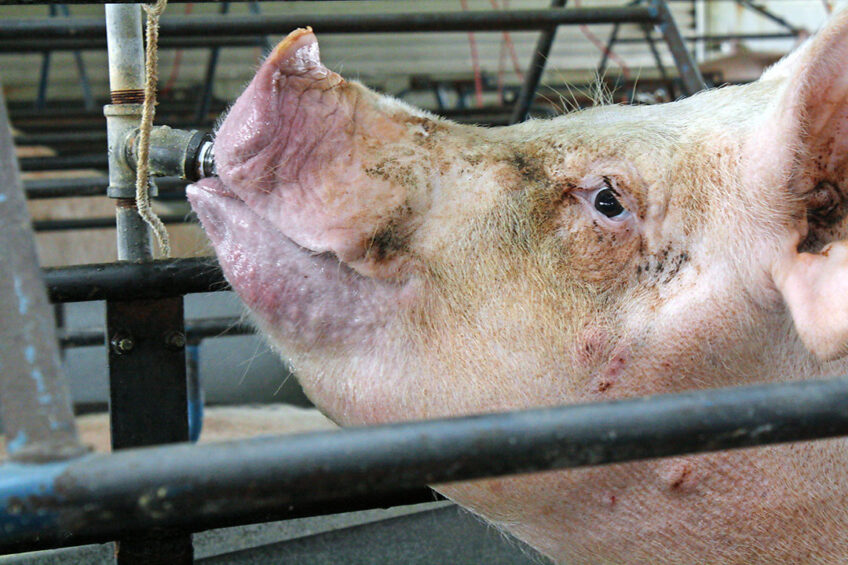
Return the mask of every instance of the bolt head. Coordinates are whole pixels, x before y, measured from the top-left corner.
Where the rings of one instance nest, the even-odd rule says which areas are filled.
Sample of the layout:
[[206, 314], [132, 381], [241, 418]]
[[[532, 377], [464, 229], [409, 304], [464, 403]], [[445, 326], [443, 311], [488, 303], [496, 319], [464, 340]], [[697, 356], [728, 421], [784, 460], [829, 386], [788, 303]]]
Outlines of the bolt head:
[[166, 334], [165, 338], [165, 342], [167, 346], [171, 348], [176, 350], [184, 348], [186, 344], [186, 338], [184, 333], [175, 331], [171, 331]]
[[120, 355], [128, 353], [133, 350], [134, 346], [134, 341], [131, 337], [127, 336], [115, 336], [111, 341], [112, 349], [113, 347], [114, 352]]

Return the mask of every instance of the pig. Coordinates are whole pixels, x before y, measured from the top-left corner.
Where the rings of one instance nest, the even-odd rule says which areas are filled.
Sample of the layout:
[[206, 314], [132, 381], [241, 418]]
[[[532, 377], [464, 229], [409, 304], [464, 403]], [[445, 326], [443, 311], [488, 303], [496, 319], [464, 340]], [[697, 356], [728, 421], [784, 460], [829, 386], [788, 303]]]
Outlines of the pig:
[[[714, 89], [671, 103], [652, 106], [601, 106], [547, 120], [491, 129], [453, 123], [348, 81], [323, 66], [312, 30], [295, 30], [272, 51], [216, 131], [217, 175], [188, 187], [188, 197], [209, 236], [225, 274], [271, 342], [293, 366], [307, 394], [321, 410], [343, 426], [462, 415], [841, 374], [848, 370], [848, 218], [848, 12], [842, 12], [811, 40], [752, 84]], [[442, 493], [562, 564], [708, 564], [848, 563], [848, 445], [839, 439], [437, 485]]]

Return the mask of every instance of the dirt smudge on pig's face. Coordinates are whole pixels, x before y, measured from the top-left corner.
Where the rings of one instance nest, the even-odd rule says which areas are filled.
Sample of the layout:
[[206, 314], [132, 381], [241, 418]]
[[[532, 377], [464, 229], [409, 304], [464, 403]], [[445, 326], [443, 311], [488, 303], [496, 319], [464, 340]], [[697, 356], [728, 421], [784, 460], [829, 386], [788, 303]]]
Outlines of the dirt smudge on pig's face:
[[[808, 229], [819, 246], [846, 235], [843, 192], [805, 180], [824, 173], [798, 168], [820, 144], [805, 142], [791, 124], [774, 129], [787, 113], [779, 100], [794, 100], [781, 77], [705, 93], [675, 103], [652, 107], [602, 107], [550, 120], [490, 129], [453, 124], [345, 80], [322, 65], [312, 33], [301, 29], [276, 48], [218, 130], [215, 148], [220, 179], [206, 179], [189, 189], [189, 197], [214, 245], [225, 273], [279, 351], [291, 361], [309, 397], [341, 424], [373, 423], [593, 401], [824, 374], [847, 366], [822, 364], [801, 343], [772, 272], [792, 235]], [[571, 563], [791, 563], [811, 547], [820, 563], [838, 562], [845, 555], [847, 521], [844, 508], [845, 450], [836, 441], [622, 465], [441, 486], [440, 490], [556, 558]], [[843, 165], [825, 156], [827, 183], [845, 187]]]

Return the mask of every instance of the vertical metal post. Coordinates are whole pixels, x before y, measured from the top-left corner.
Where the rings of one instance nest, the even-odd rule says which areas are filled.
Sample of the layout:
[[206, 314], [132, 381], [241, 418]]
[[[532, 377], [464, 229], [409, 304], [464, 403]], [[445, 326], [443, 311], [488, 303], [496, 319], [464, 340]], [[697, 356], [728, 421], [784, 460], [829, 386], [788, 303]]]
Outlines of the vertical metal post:
[[[94, 110], [95, 104], [91, 89], [90, 83], [83, 58], [81, 50], [74, 50], [74, 56], [79, 76], [84, 103], [85, 110]], [[56, 6], [61, 16], [70, 17], [70, 10], [66, 4], [60, 4]]]
[[697, 66], [687, 48], [665, 0], [650, 0], [657, 11], [660, 19], [658, 26], [669, 48], [681, 78], [685, 95], [689, 96], [706, 89], [706, 85]]
[[[49, 73], [51, 61], [52, 53], [49, 49], [42, 52], [42, 58], [40, 72], [39, 85], [35, 104], [35, 108], [40, 110], [44, 108], [46, 104], [47, 91], [49, 78]], [[49, 13], [52, 18], [56, 15], [56, 6], [51, 4], [49, 7]]]
[[0, 412], [7, 440], [6, 447], [12, 459], [24, 461], [46, 461], [66, 458], [82, 454], [85, 450], [78, 441], [69, 392], [61, 370], [55, 328], [36, 252], [34, 236], [19, 174], [7, 111], [0, 87], [0, 267], [0, 375]]
[[[183, 303], [182, 296], [159, 300], [108, 301], [106, 324], [109, 356], [111, 440], [114, 449], [184, 441], [189, 440]], [[149, 229], [138, 214], [135, 199], [135, 173], [120, 149], [129, 134], [139, 125], [144, 94], [144, 58], [140, 6], [131, 4], [106, 4], [107, 41], [112, 105], [106, 106], [109, 153], [109, 196], [116, 198], [118, 259], [132, 261], [149, 261], [153, 258]], [[118, 546], [118, 565], [187, 565], [193, 562], [193, 551], [190, 533], [152, 531], [146, 536], [120, 540]]]
[[597, 70], [597, 74], [599, 78], [603, 78], [605, 73], [610, 54], [617, 39], [620, 28], [620, 24], [615, 24], [611, 32], [605, 48], [602, 53], [600, 61]]
[[644, 26], [643, 31], [647, 42], [662, 80], [665, 84], [668, 91], [669, 98], [672, 100], [676, 98], [674, 86], [674, 82], [668, 78], [668, 74], [664, 66], [652, 34], [652, 30], [649, 26]]
[[[261, 9], [257, 0], [251, 0], [248, 5], [250, 13], [257, 15], [261, 15]], [[267, 53], [271, 48], [269, 41], [267, 36], [261, 36], [258, 41], [259, 46]]]
[[[213, 84], [220, 53], [220, 47], [216, 46], [211, 48], [204, 80], [204, 85], [199, 102], [196, 117], [196, 123], [203, 124], [206, 120], [210, 111], [213, 93]], [[229, 12], [230, 2], [222, 2], [219, 7], [219, 14], [226, 14]]]
[[[526, 119], [535, 97], [557, 30], [556, 25], [542, 31], [535, 48], [533, 57], [527, 70], [524, 83], [523, 83], [510, 119], [511, 124], [522, 122]], [[560, 8], [566, 6], [567, 0], [551, 0], [551, 8]]]

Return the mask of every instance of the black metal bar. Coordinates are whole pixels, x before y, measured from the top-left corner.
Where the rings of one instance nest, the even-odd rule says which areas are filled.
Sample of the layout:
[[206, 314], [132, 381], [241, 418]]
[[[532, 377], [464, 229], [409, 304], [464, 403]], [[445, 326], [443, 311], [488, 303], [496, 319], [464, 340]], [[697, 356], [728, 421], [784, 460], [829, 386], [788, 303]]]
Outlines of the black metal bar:
[[[50, 51], [46, 50], [42, 52], [42, 57], [39, 76], [39, 85], [35, 105], [35, 109], [43, 109], [46, 102], [50, 65], [52, 56]], [[50, 5], [49, 10], [50, 16], [55, 16], [56, 12], [56, 5]]]
[[20, 133], [15, 135], [14, 139], [16, 146], [35, 145], [61, 145], [96, 144], [105, 145], [106, 141], [106, 131], [91, 131], [89, 132], [38, 133]]
[[[536, 96], [537, 91], [557, 30], [557, 26], [551, 26], [540, 33], [532, 58], [527, 69], [525, 78], [515, 104], [513, 113], [510, 119], [511, 124], [523, 122], [527, 118], [529, 110]], [[563, 8], [568, 0], [551, 0], [551, 8]]]
[[[104, 217], [100, 218], [80, 218], [64, 219], [34, 220], [32, 224], [34, 231], [39, 232], [72, 231], [77, 230], [100, 229], [108, 229], [116, 227], [116, 221], [115, 217]], [[196, 217], [192, 214], [170, 214], [158, 216], [164, 224], [196, 223]]]
[[[79, 76], [81, 89], [83, 95], [84, 105], [86, 109], [94, 109], [95, 105], [94, 98], [91, 90], [90, 83], [83, 58], [80, 50], [74, 50], [74, 56]], [[70, 17], [70, 11], [66, 3], [61, 3], [56, 6], [61, 15], [65, 17]], [[55, 7], [51, 4], [51, 8]]]
[[[688, 42], [694, 42], [713, 41], [717, 42], [735, 40], [743, 40], [747, 39], [756, 40], [769, 40], [792, 39], [796, 38], [797, 34], [786, 32], [778, 32], [776, 33], [742, 33], [720, 34], [694, 35], [687, 36], [682, 39]], [[618, 38], [617, 43], [641, 43], [645, 40], [641, 37], [628, 37], [624, 38]]]
[[658, 10], [659, 20], [658, 26], [668, 46], [674, 60], [683, 85], [684, 95], [689, 96], [707, 88], [699, 69], [693, 60], [682, 38], [671, 13], [665, 0], [652, 0], [651, 5]]
[[[30, 180], [23, 182], [28, 199], [66, 198], [71, 197], [105, 196], [109, 178], [103, 177], [44, 179]], [[174, 195], [183, 195], [187, 181], [174, 177], [162, 177], [154, 179], [161, 200]]]
[[[0, 53], [14, 53], [40, 51], [81, 51], [102, 50], [106, 49], [105, 37], [93, 37], [91, 38], [68, 38], [54, 39], [50, 38], [7, 40], [0, 40]], [[246, 37], [213, 36], [209, 37], [161, 37], [158, 45], [160, 49], [207, 49], [212, 46], [227, 47], [247, 47], [254, 48], [258, 45], [256, 38]]]
[[618, 35], [620, 28], [620, 24], [615, 24], [612, 29], [608, 40], [606, 46], [601, 55], [601, 58], [597, 70], [598, 77], [604, 77], [609, 58], [609, 55], [618, 39]]
[[[218, 63], [220, 51], [220, 46], [212, 46], [210, 50], [203, 85], [196, 112], [195, 118], [197, 122], [201, 122], [208, 117], [212, 103], [213, 89], [213, 83]], [[219, 14], [226, 14], [230, 11], [230, 2], [222, 2], [219, 6]]]
[[22, 171], [31, 172], [57, 170], [90, 169], [106, 169], [108, 164], [108, 159], [106, 153], [97, 153], [99, 154], [60, 156], [38, 157], [26, 157], [19, 159]]
[[[117, 450], [189, 441], [187, 386], [183, 305], [182, 296], [154, 300], [108, 301], [106, 314], [110, 384], [110, 428], [112, 449]], [[193, 561], [192, 538], [184, 533], [152, 528], [129, 536], [122, 532], [119, 543], [118, 565], [190, 565]]]
[[[300, 27], [311, 26], [318, 34], [351, 33], [446, 32], [473, 29], [477, 31], [498, 31], [546, 29], [552, 26], [610, 23], [648, 23], [660, 21], [657, 10], [651, 6], [647, 7], [513, 10], [505, 11], [432, 12], [390, 14], [312, 15], [308, 14], [221, 16], [198, 16], [165, 18], [159, 23], [162, 36], [174, 35], [207, 37], [216, 35], [233, 36], [254, 36], [279, 34]], [[48, 37], [56, 39], [89, 38], [104, 37], [105, 23], [102, 18], [77, 18], [67, 21], [53, 21], [49, 19], [8, 19], [0, 20], [0, 39], [28, 39]]]
[[142, 263], [123, 262], [43, 269], [50, 302], [78, 302], [98, 300], [126, 300], [169, 297], [195, 293], [230, 290], [214, 257], [170, 259]]
[[[509, 474], [607, 464], [844, 435], [848, 434], [848, 378], [714, 390], [488, 415], [202, 445], [176, 445], [89, 456], [65, 463], [34, 467], [23, 474], [19, 467], [7, 470], [19, 480], [0, 482], [0, 550], [4, 552], [112, 539], [116, 536], [163, 526], [194, 531], [256, 519], [259, 515], [278, 517], [293, 509], [343, 501], [352, 497], [400, 492], [425, 485]], [[33, 494], [23, 498], [17, 495], [22, 491]]]
[[756, 12], [770, 20], [785, 28], [796, 35], [800, 30], [781, 17], [768, 10], [764, 7], [755, 3], [751, 0], [736, 0], [737, 4], [744, 6]]
[[[185, 321], [185, 329], [186, 343], [195, 344], [204, 338], [255, 334], [255, 329], [253, 325], [241, 318], [227, 317], [211, 317], [213, 318], [191, 319]], [[106, 342], [103, 328], [87, 328], [85, 329], [63, 329], [59, 331], [59, 344], [64, 348], [99, 346]]]
[[654, 59], [662, 81], [665, 82], [669, 97], [673, 100], [677, 97], [675, 93], [674, 84], [672, 80], [670, 80], [655, 42], [652, 33], [652, 28], [644, 25], [643, 30], [645, 38]]
[[[251, 14], [259, 15], [262, 13], [258, 0], [249, 0], [248, 6]], [[267, 36], [261, 36], [258, 41], [258, 46], [262, 48], [265, 51], [269, 51], [271, 47], [269, 40]]]
[[[0, 39], [0, 53], [29, 53], [39, 51], [102, 50], [106, 48], [105, 38], [92, 38], [88, 39], [30, 39], [8, 40]], [[212, 37], [161, 37], [159, 45], [160, 49], [207, 49], [212, 46], [229, 47], [256, 47], [256, 38], [247, 37], [210, 36]], [[684, 41], [690, 42], [744, 40], [771, 40], [792, 39], [797, 37], [797, 33], [779, 32], [775, 33], [755, 33], [715, 34], [688, 36], [684, 37]], [[617, 37], [616, 44], [642, 43], [644, 39], [640, 37]]]

